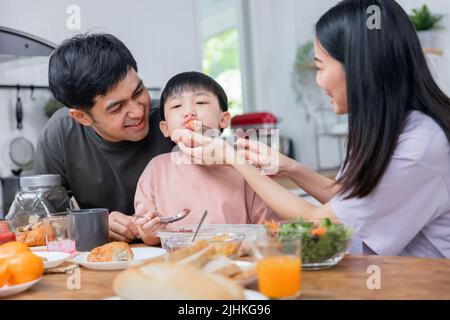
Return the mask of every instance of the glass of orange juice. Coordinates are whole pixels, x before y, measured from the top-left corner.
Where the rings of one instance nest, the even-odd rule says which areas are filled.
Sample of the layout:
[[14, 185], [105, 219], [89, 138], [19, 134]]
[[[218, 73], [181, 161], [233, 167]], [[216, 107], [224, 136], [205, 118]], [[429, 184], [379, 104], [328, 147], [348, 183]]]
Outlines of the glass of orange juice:
[[301, 240], [299, 239], [281, 241], [277, 239], [265, 239], [255, 243], [254, 249], [257, 260], [256, 265], [260, 292], [272, 299], [293, 299], [299, 296], [301, 292]]

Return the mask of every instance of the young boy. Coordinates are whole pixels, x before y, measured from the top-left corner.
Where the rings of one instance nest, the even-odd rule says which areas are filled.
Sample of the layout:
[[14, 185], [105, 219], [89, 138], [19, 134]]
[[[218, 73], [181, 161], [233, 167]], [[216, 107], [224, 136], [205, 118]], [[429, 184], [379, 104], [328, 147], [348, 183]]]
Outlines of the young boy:
[[[160, 217], [172, 216], [186, 208], [190, 209], [191, 213], [182, 220], [171, 224], [172, 226], [192, 224], [198, 223], [204, 211], [209, 210], [204, 223], [217, 224], [256, 224], [261, 223], [266, 219], [278, 219], [275, 215], [255, 193], [240, 175], [232, 167], [215, 165], [181, 164], [174, 160], [178, 154], [169, 153], [155, 157], [148, 165], [139, 179], [135, 196], [135, 205], [136, 223], [142, 240], [149, 245], [159, 245], [159, 239], [156, 235], [158, 231], [166, 228], [166, 224], [161, 223]], [[206, 75], [196, 72], [187, 72], [176, 75], [168, 82], [161, 96], [161, 116], [160, 129], [165, 137], [169, 138], [175, 130], [185, 128], [193, 129], [192, 123], [201, 123], [207, 128], [222, 130], [228, 126], [230, 121], [230, 115], [228, 111], [228, 99], [222, 87], [214, 80]]]

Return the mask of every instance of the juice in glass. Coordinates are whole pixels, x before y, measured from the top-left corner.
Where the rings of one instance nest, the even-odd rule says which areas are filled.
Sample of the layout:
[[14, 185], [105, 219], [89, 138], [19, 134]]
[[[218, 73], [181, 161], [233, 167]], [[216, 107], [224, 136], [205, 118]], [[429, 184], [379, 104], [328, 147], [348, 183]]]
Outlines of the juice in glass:
[[257, 267], [259, 286], [259, 290], [265, 295], [271, 298], [284, 298], [295, 297], [300, 293], [301, 283], [301, 261], [300, 257], [297, 257], [285, 255], [286, 256], [272, 256], [263, 258], [257, 262]]
[[300, 239], [287, 242], [269, 241], [262, 242], [257, 245], [258, 250], [257, 271], [260, 292], [272, 299], [291, 299], [297, 297], [301, 291], [301, 268]]

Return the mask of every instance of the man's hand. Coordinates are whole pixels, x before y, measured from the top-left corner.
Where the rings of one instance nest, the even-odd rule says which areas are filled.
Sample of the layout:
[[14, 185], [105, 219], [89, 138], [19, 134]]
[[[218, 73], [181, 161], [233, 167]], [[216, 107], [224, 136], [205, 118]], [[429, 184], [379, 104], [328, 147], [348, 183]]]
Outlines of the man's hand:
[[130, 242], [136, 239], [136, 238], [140, 238], [138, 229], [135, 223], [135, 218], [131, 216], [128, 216], [122, 213], [117, 211], [112, 211], [109, 216], [109, 238], [114, 240], [126, 242]]

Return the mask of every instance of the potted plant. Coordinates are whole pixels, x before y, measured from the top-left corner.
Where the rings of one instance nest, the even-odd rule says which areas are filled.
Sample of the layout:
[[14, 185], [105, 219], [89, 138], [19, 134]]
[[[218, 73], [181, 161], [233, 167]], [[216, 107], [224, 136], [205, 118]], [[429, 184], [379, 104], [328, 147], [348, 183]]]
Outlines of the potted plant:
[[313, 104], [311, 101], [317, 98], [317, 90], [314, 90], [314, 85], [311, 89], [311, 85], [314, 84], [315, 70], [314, 57], [314, 47], [312, 41], [308, 41], [298, 48], [296, 54], [292, 75], [292, 87], [296, 95], [297, 101], [300, 105], [305, 107], [306, 118], [309, 121], [312, 111], [311, 109]]
[[409, 16], [417, 32], [418, 36], [423, 48], [435, 48], [435, 31], [443, 28], [441, 24], [444, 15], [440, 14], [435, 14], [431, 13], [427, 5], [425, 4], [419, 9], [412, 9], [412, 15]]

